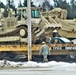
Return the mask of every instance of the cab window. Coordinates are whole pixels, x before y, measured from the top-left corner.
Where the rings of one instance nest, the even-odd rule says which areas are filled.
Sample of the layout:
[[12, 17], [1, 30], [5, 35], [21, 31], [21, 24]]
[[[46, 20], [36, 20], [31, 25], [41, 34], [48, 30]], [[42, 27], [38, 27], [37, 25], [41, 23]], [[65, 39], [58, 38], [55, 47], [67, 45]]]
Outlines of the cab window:
[[31, 13], [32, 18], [39, 18], [40, 17], [39, 10], [32, 10]]
[[26, 10], [18, 10], [17, 14], [18, 16], [18, 20], [21, 20], [21, 16], [25, 19]]

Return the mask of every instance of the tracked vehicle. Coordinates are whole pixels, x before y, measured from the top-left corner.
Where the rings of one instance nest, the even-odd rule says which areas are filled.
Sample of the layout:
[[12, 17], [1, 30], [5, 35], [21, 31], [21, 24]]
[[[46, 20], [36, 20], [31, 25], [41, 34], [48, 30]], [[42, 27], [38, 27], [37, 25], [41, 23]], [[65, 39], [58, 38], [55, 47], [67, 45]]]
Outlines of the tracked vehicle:
[[[23, 42], [24, 40], [26, 44], [27, 42], [27, 36], [28, 32], [27, 28], [28, 30], [27, 19], [28, 21], [27, 15], [27, 11], [28, 11], [26, 7], [21, 7], [23, 8], [18, 8], [17, 10], [17, 14], [14, 14], [17, 16], [14, 16], [12, 9], [9, 8], [9, 10], [8, 17], [6, 18], [3, 17], [0, 21], [0, 41], [3, 42], [13, 42], [17, 41], [20, 42], [18, 41]], [[32, 34], [33, 35], [40, 38], [40, 37], [43, 33], [43, 36], [46, 36], [46, 34], [51, 34], [52, 31], [56, 28], [61, 28], [61, 25], [59, 24], [54, 25], [56, 24], [53, 22], [52, 23], [48, 22], [48, 21], [45, 17], [44, 18], [42, 14], [40, 14], [40, 8], [32, 7], [31, 9], [31, 13], [32, 15], [31, 16]], [[34, 39], [34, 38], [32, 35], [32, 39]], [[4, 40], [5, 39], [7, 40]]]
[[[24, 38], [26, 38], [27, 37], [27, 29], [26, 29], [27, 28], [27, 25], [26, 25], [26, 20], [22, 20], [22, 17], [20, 21], [18, 21], [18, 17], [16, 17], [13, 15], [14, 12], [12, 11], [12, 9], [9, 9], [8, 17], [6, 18], [4, 17], [0, 19], [0, 41], [1, 43], [4, 43], [4, 42], [15, 42], [16, 41], [22, 42], [22, 40], [24, 40]], [[22, 14], [20, 15], [21, 16]], [[25, 39], [26, 40], [26, 39]]]
[[[31, 22], [32, 32], [31, 30], [33, 37], [32, 35], [32, 39], [35, 39], [34, 41], [32, 40], [34, 43], [36, 39], [34, 38], [36, 37], [37, 39], [37, 37], [42, 40], [41, 38], [47, 35], [52, 35], [53, 30], [56, 29], [57, 29], [58, 32], [60, 36], [65, 37], [71, 39], [76, 37], [76, 32], [75, 28], [76, 30], [75, 26], [76, 27], [75, 23], [76, 25], [76, 21], [75, 19], [73, 20], [68, 20], [66, 19], [67, 15], [67, 11], [63, 9], [59, 8], [56, 8], [50, 11], [47, 11], [43, 12], [42, 13], [41, 8], [32, 7], [31, 10], [31, 15], [32, 13], [31, 18]], [[5, 42], [10, 41], [18, 41], [23, 42], [25, 39], [25, 43], [27, 43], [27, 39], [28, 29], [27, 31], [28, 27], [27, 22], [28, 18], [27, 15], [28, 11], [26, 7], [22, 7], [17, 9], [17, 13], [16, 16], [13, 16], [13, 12], [10, 8], [9, 13], [7, 18], [1, 17], [0, 22], [0, 40], [2, 43], [2, 38], [5, 38], [3, 39], [7, 38], [6, 39]], [[3, 13], [4, 12], [0, 13], [3, 14]], [[8, 39], [9, 37], [9, 41]], [[4, 43], [4, 40], [3, 41]]]

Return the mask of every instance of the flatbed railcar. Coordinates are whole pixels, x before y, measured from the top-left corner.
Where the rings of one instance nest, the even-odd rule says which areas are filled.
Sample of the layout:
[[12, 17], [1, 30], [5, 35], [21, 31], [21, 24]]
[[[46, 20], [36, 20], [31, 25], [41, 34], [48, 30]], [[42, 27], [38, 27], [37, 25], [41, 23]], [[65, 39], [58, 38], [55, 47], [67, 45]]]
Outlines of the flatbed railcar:
[[[65, 61], [74, 60], [75, 62], [76, 58], [76, 44], [48, 44], [48, 45], [50, 49], [51, 54], [49, 55], [48, 56], [49, 61], [54, 60], [61, 61]], [[28, 59], [28, 45], [27, 45], [23, 43], [24, 44], [11, 44], [3, 45], [5, 44], [1, 45], [0, 46], [0, 57], [1, 61], [2, 59], [13, 60], [17, 61], [18, 59], [19, 61], [22, 60], [27, 61]], [[32, 56], [31, 60], [34, 61], [42, 61], [42, 57], [43, 56], [39, 55], [39, 51], [41, 46], [41, 44], [33, 44], [31, 47], [31, 58]]]

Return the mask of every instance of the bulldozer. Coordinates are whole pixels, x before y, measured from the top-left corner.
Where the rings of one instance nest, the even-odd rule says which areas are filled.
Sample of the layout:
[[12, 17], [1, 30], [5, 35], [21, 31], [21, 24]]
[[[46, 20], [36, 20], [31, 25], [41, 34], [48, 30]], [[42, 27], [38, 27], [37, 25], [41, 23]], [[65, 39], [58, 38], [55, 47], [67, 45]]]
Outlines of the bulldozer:
[[[23, 39], [27, 37], [27, 31], [26, 27], [27, 29], [26, 20], [23, 20], [22, 22], [22, 18], [19, 22], [18, 19], [18, 17], [15, 17], [15, 15], [14, 11], [10, 8], [8, 10], [8, 17], [6, 17], [6, 18], [2, 16], [0, 19], [0, 41], [1, 43], [6, 42], [4, 43], [11, 42], [20, 41], [21, 43], [22, 39], [23, 37]], [[1, 15], [4, 13], [0, 13]]]
[[[8, 17], [7, 18], [3, 17], [0, 19], [0, 41], [1, 43], [4, 42], [2, 43], [6, 42], [4, 43], [11, 42], [9, 43], [14, 42], [20, 42], [18, 43], [23, 42], [27, 44], [28, 40], [28, 36], [27, 38], [28, 34], [28, 29], [27, 31], [28, 27], [27, 23], [28, 17], [27, 15], [28, 11], [27, 7], [21, 7], [17, 9], [17, 13], [15, 14], [13, 10], [10, 8], [8, 10]], [[46, 34], [49, 34], [50, 35], [52, 31], [56, 28], [57, 30], [57, 28], [61, 28], [61, 25], [53, 22], [52, 23], [48, 22], [48, 21], [41, 13], [41, 8], [37, 7], [39, 8], [35, 7], [31, 7], [31, 24], [32, 32], [31, 30], [32, 34], [32, 41], [34, 44], [36, 40], [33, 41], [33, 39], [38, 38], [42, 40], [41, 38], [42, 36], [46, 36]], [[3, 15], [3, 12], [2, 13]]]
[[[41, 8], [39, 7], [31, 7], [31, 24], [32, 32], [31, 30], [32, 34], [31, 33], [32, 37], [32, 42], [35, 43], [38, 37], [42, 42], [44, 38], [42, 37], [46, 37], [48, 35], [52, 36], [54, 30], [56, 29], [59, 35], [63, 37], [71, 39], [76, 38], [76, 19], [70, 20], [67, 19], [67, 16], [68, 12], [64, 9], [59, 8], [55, 8], [52, 10], [50, 10], [43, 12]], [[15, 14], [13, 10], [9, 8], [8, 11], [8, 16], [7, 18], [3, 17], [3, 8], [1, 12], [0, 10], [1, 17], [0, 18], [0, 42], [15, 42], [15, 41], [19, 42], [23, 42], [27, 43], [28, 41], [28, 37], [27, 39], [28, 33], [28, 27], [27, 23], [28, 17], [27, 15], [28, 11], [27, 7], [20, 7], [17, 9], [17, 13]]]

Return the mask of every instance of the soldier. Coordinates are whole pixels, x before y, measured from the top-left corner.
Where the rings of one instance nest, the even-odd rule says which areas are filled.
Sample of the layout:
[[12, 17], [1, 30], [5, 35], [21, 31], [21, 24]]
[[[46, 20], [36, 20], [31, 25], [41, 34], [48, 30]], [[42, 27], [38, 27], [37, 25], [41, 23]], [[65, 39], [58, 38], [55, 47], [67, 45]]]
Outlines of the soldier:
[[41, 46], [39, 54], [44, 56], [43, 57], [44, 62], [47, 62], [48, 60], [47, 56], [50, 55], [50, 51], [48, 46], [47, 46], [45, 42], [42, 42], [42, 46]]

